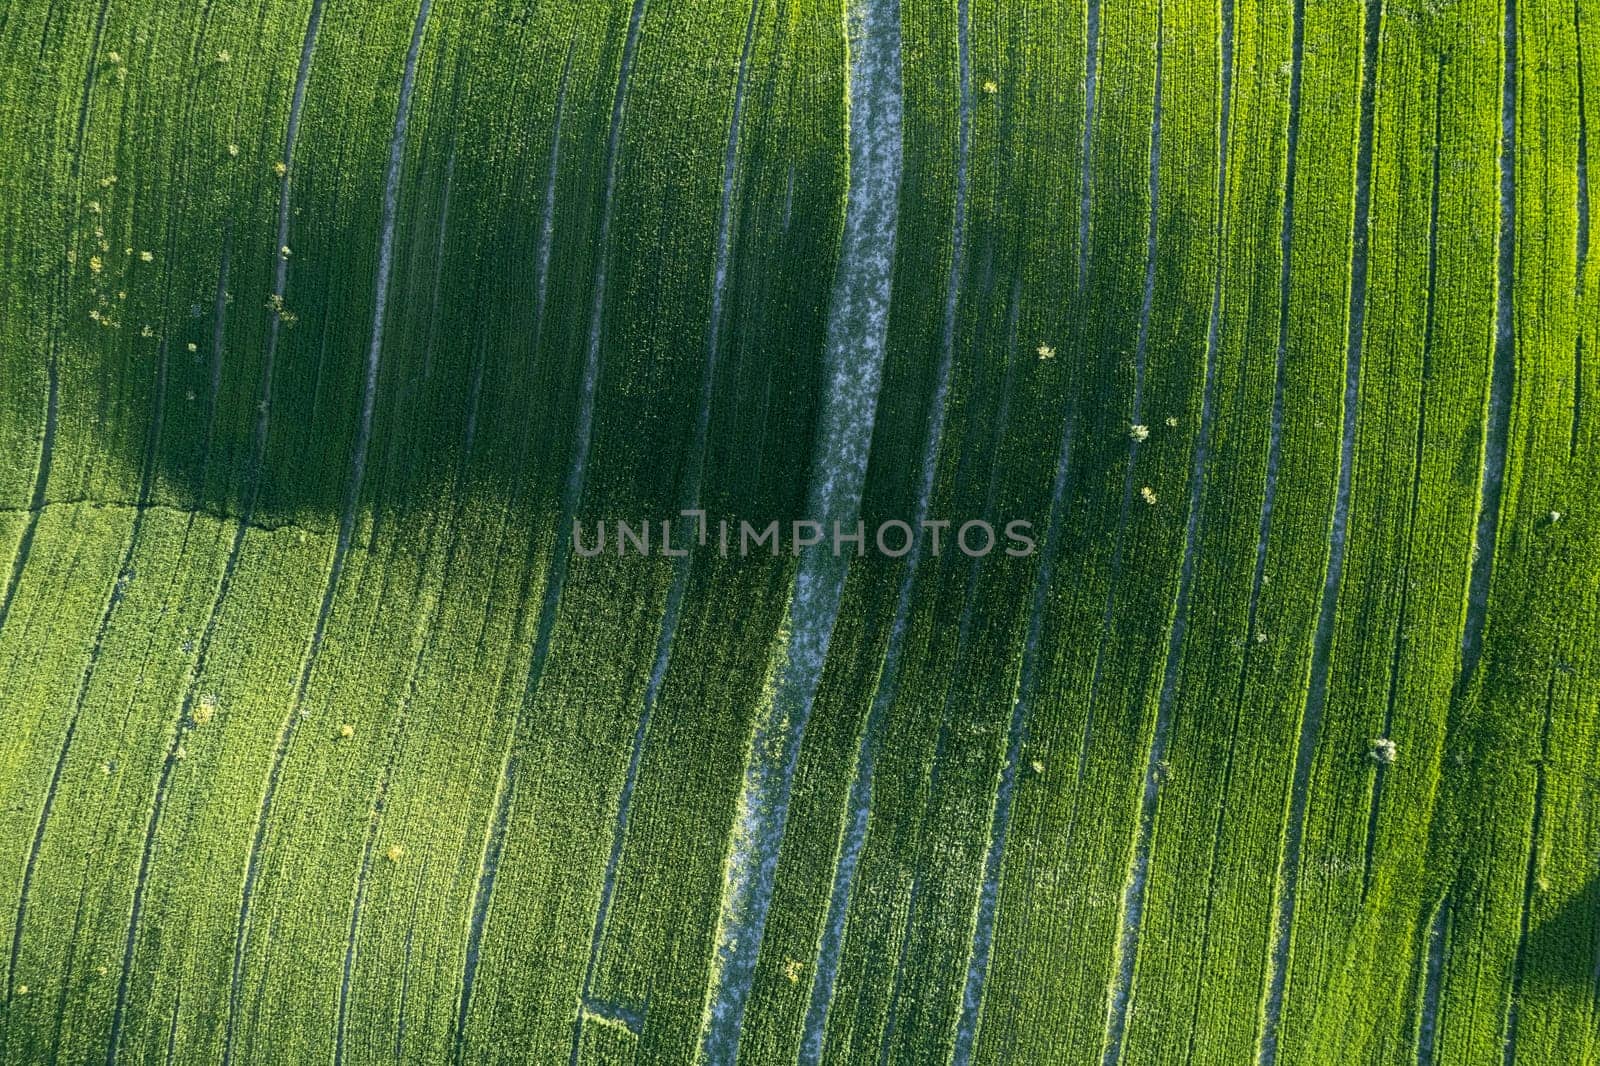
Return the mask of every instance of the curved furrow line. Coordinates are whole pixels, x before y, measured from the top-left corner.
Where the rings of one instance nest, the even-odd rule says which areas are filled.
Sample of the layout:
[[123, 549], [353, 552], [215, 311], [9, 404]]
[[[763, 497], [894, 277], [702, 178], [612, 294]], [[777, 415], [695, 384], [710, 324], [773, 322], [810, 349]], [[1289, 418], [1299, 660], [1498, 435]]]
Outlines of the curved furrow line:
[[[311, 382], [309, 411], [305, 415], [306, 422], [315, 426], [323, 419], [322, 408], [325, 394], [323, 388], [328, 353], [335, 325], [332, 316], [323, 315], [321, 332]], [[343, 205], [343, 197], [349, 195], [343, 182], [335, 184], [329, 192], [326, 212], [329, 217], [338, 217]], [[336, 147], [331, 172], [347, 173], [347, 156], [350, 151], [348, 140], [341, 139]], [[324, 275], [319, 298], [325, 302], [331, 299], [334, 289], [334, 275]], [[372, 525], [375, 530], [382, 513], [374, 513]]]
[[577, 38], [575, 32], [569, 40], [556, 100], [550, 149], [547, 166], [548, 175], [544, 192], [535, 267], [535, 295], [533, 341], [537, 345], [542, 329], [547, 301], [549, 271], [554, 239], [557, 178], [559, 169], [562, 128], [573, 54]]
[[265, 459], [270, 420], [275, 361], [282, 325], [281, 311], [286, 293], [289, 258], [279, 253], [289, 242], [295, 148], [313, 56], [321, 19], [324, 0], [312, 0], [287, 122], [283, 173], [280, 179], [278, 222], [273, 252], [274, 276], [271, 298], [272, 312], [268, 317], [268, 336], [264, 353], [251, 460], [242, 502], [240, 527], [225, 572], [230, 575], [257, 501], [261, 469]]
[[[1576, 65], [1578, 133], [1577, 156], [1577, 252], [1576, 256], [1574, 304], [1580, 324], [1586, 290], [1586, 278], [1590, 231], [1590, 208], [1588, 175], [1586, 89], [1580, 2], [1574, 0], [1574, 46]], [[1573, 403], [1571, 437], [1569, 445], [1569, 457], [1577, 457], [1582, 414], [1581, 405], [1584, 377], [1584, 331], [1580, 325], [1575, 336]]]
[[[497, 787], [496, 811], [486, 833], [468, 931], [453, 1050], [455, 1061], [462, 1061], [481, 947], [515, 791], [518, 764], [516, 752], [539, 687], [569, 564], [570, 533], [585, 484], [598, 377], [615, 192], [628, 89], [647, 0], [633, 0], [613, 103], [605, 159], [604, 189], [596, 248], [590, 319], [574, 441], [574, 457], [565, 483], [521, 705], [513, 725]], [[545, 235], [554, 233], [549, 213], [541, 231], [540, 261], [547, 264], [550, 249]], [[546, 203], [553, 206], [553, 168]], [[538, 296], [535, 311], [543, 314], [543, 295]], [[538, 282], [540, 294], [545, 290], [543, 267]]]
[[1439, 1000], [1442, 988], [1452, 905], [1451, 898], [1447, 895], [1440, 902], [1427, 930], [1427, 943], [1416, 1047], [1416, 1066], [1434, 1066], [1434, 1054], [1437, 1038]]
[[[845, 11], [847, 61], [849, 181], [842, 238], [828, 316], [826, 348], [827, 386], [822, 405], [806, 513], [825, 528], [852, 526], [858, 514], [878, 396], [888, 323], [902, 166], [902, 89], [898, 0], [851, 0]], [[850, 557], [832, 557], [825, 539], [801, 556], [785, 621], [786, 637], [774, 651], [769, 693], [757, 711], [746, 755], [744, 777], [728, 841], [713, 952], [698, 1041], [698, 1054], [709, 1064], [731, 1063], [737, 1055], [742, 1019], [765, 929], [796, 763], [841, 600]]]
[[1030, 601], [1029, 618], [1003, 762], [999, 776], [970, 953], [952, 1066], [968, 1066], [972, 1053], [991, 955], [1003, 857], [1015, 798], [1015, 786], [1032, 694], [1036, 683], [1043, 621], [1054, 571], [1055, 556], [1061, 536], [1062, 514], [1071, 468], [1071, 444], [1077, 411], [1069, 402], [1052, 482], [1050, 508], [1038, 571]]
[[[165, 423], [169, 347], [164, 323], [159, 343], [153, 405], [141, 465], [140, 483], [127, 545], [116, 570], [117, 578], [98, 619], [89, 658], [82, 673], [23, 872], [7, 970], [7, 991], [9, 995], [23, 939], [27, 908], [38, 857], [49, 824], [60, 781], [65, 768], [107, 634], [133, 574], [132, 567], [139, 545], [156, 472], [156, 457]], [[192, 79], [184, 110], [183, 127], [187, 133], [199, 78]], [[165, 250], [167, 263], [177, 260], [177, 227], [170, 227]], [[169, 307], [174, 274], [168, 270], [162, 286], [162, 308]], [[218, 301], [222, 305], [229, 251], [225, 237]], [[181, 187], [188, 189], [187, 174]], [[69, 943], [77, 941], [75, 929]], [[208, 426], [207, 449], [211, 445]]]
[[1540, 740], [1540, 757], [1534, 764], [1535, 782], [1519, 921], [1519, 933], [1512, 960], [1510, 987], [1506, 995], [1505, 1024], [1502, 1048], [1504, 1066], [1515, 1064], [1522, 994], [1526, 971], [1528, 944], [1532, 927], [1532, 912], [1535, 896], [1539, 890], [1540, 844], [1544, 821], [1556, 674], [1553, 670], [1547, 683]]
[[[177, 719], [174, 724], [146, 824], [125, 941], [107, 1048], [107, 1066], [115, 1066], [125, 1017], [134, 957], [156, 840], [184, 732], [190, 725], [200, 683], [252, 519], [269, 430], [271, 384], [279, 327], [278, 315], [270, 315], [251, 456], [235, 532], [217, 589], [210, 605]], [[321, 19], [323, 0], [312, 0], [292, 95], [286, 129], [276, 249], [287, 245], [296, 137]], [[211, 397], [211, 409], [208, 419], [206, 462], [201, 466], [202, 478], [209, 462], [220, 392], [227, 294], [226, 283], [231, 252], [232, 227], [225, 230], [224, 248], [214, 309]], [[287, 280], [287, 260], [278, 254], [273, 293], [280, 307]]]
[[[451, 202], [457, 158], [457, 144], [454, 132], [452, 132], [445, 170], [438, 223], [435, 236], [434, 265], [421, 376], [425, 382], [430, 377], [437, 336], [438, 313], [450, 216]], [[451, 108], [452, 115], [457, 114], [460, 89], [460, 77], [458, 72]]]
[[[356, 878], [354, 899], [347, 928], [339, 988], [336, 998], [333, 1059], [335, 1066], [340, 1066], [344, 1063], [350, 989], [352, 982], [361, 917], [373, 858], [384, 811], [395, 758], [400, 748], [403, 719], [411, 694], [410, 690], [403, 702], [388, 760], [378, 782], [363, 846], [362, 857]], [[412, 664], [408, 687], [413, 687], [415, 674], [431, 643], [432, 624], [437, 611], [428, 610], [421, 623], [426, 631]]]
[[[58, 1061], [61, 1031], [67, 1012], [69, 994], [74, 986], [72, 979], [72, 949], [77, 945], [84, 918], [85, 904], [90, 884], [90, 874], [97, 864], [93, 849], [88, 850], [79, 879], [80, 891], [71, 931], [65, 942], [68, 946], [66, 960], [54, 1016], [55, 1024], [50, 1061]], [[183, 575], [183, 567], [174, 567], [170, 574], [162, 600], [161, 614], [165, 614], [172, 609]], [[176, 556], [180, 559], [186, 559], [195, 517], [189, 514]], [[139, 661], [147, 664], [159, 658], [156, 633], [152, 631]], [[134, 684], [135, 688], [144, 685], [144, 672], [142, 668]], [[151, 508], [147, 505], [136, 514], [137, 521]]]
[[[1001, 441], [1008, 425], [1018, 356], [1017, 347], [1021, 300], [1022, 273], [1015, 270], [1008, 315], [1007, 346], [1008, 359], [995, 424], [985, 499], [981, 512], [982, 518], [992, 521], [995, 514], [1000, 478]], [[901, 992], [915, 919], [924, 891], [923, 872], [926, 866], [919, 860], [915, 866], [897, 950], [897, 959], [888, 994], [889, 1008], [880, 1042], [879, 1064], [890, 1061], [894, 1033], [897, 1027]], [[951, 728], [951, 719], [956, 700], [956, 689], [953, 681], [941, 705], [940, 727], [937, 735], [926, 799], [923, 803], [916, 840], [926, 840], [925, 828], [945, 773], [945, 753]], [[981, 557], [973, 557], [969, 563], [962, 610], [958, 619], [954, 661], [959, 664], [966, 660], [972, 621], [978, 598]], [[864, 807], [860, 815], [864, 832], [868, 812]]]
[[173, 1066], [176, 1061], [176, 1055], [177, 1037], [182, 1004], [182, 994], [180, 990], [174, 997], [165, 1050], [164, 1061], [165, 1066]]
[[[220, 256], [219, 279], [214, 305], [212, 352], [207, 421], [203, 436], [200, 460], [195, 469], [196, 493], [196, 505], [203, 494], [206, 470], [214, 442], [217, 399], [220, 393], [223, 334], [225, 319], [227, 278], [230, 267], [233, 220], [226, 217], [222, 223], [223, 242]], [[189, 58], [193, 70], [188, 82], [181, 124], [183, 143], [190, 139], [195, 106], [199, 97], [205, 68], [200, 58], [213, 13], [213, 5], [207, 2], [200, 11]], [[165, 263], [178, 262], [180, 227], [174, 223], [188, 203], [196, 159], [191, 153], [183, 157], [182, 176], [169, 227]], [[168, 269], [164, 280], [162, 308], [169, 308], [175, 273]]]
[[[46, 392], [45, 417], [39, 455], [35, 468], [35, 483], [30, 497], [29, 516], [14, 555], [3, 597], [0, 601], [0, 630], [4, 627], [31, 553], [40, 513], [44, 506], [52, 463], [59, 409], [59, 368], [56, 349], [56, 331], [50, 331], [50, 352], [46, 361]], [[101, 0], [87, 62], [71, 156], [68, 183], [74, 196], [81, 174], [83, 147], [87, 132], [96, 64], [104, 34], [110, 0]], [[70, 274], [63, 271], [57, 294], [62, 309], [66, 306]], [[72, 245], [71, 222], [63, 236], [68, 248]]]
[[406, 1013], [409, 996], [411, 972], [410, 968], [414, 945], [417, 912], [423, 896], [422, 886], [426, 881], [428, 869], [428, 859], [424, 858], [413, 888], [412, 902], [407, 921], [407, 927], [402, 956], [400, 989], [396, 1001], [396, 1021], [393, 1050], [396, 1063], [404, 1061], [404, 1046], [406, 1031]]
[[1085, 117], [1081, 144], [1080, 211], [1078, 242], [1078, 282], [1080, 293], [1087, 280], [1090, 260], [1090, 231], [1093, 171], [1091, 153], [1097, 102], [1097, 66], [1101, 0], [1087, 0], [1086, 60], [1085, 65]]
[[[1246, 640], [1233, 701], [1234, 709], [1219, 795], [1226, 796], [1231, 792], [1241, 726], [1245, 712], [1248, 672], [1253, 644], [1249, 638], [1256, 631], [1281, 460], [1289, 330], [1295, 196], [1298, 155], [1304, 49], [1305, 0], [1294, 0], [1291, 37], [1291, 66], [1287, 124], [1284, 193], [1279, 246], [1280, 262], [1278, 305], [1278, 333], [1275, 356], [1273, 401], [1269, 418], [1268, 453], [1245, 630]], [[1208, 958], [1215, 901], [1214, 881], [1221, 864], [1226, 805], [1218, 803], [1211, 835], [1212, 845], [1199, 958]], [[1197, 1031], [1203, 992], [1201, 983], [1196, 982], [1185, 1062], [1191, 1062], [1197, 1048]]]
[[[315, 668], [354, 530], [370, 443], [382, 350], [388, 289], [392, 268], [401, 174], [417, 63], [433, 0], [421, 0], [405, 60], [393, 134], [391, 139], [381, 219], [381, 230], [369, 347], [367, 353], [362, 403], [339, 531], [319, 611], [300, 672], [296, 692], [280, 730], [258, 810], [246, 867], [237, 922], [227, 1022], [224, 1039], [223, 1066], [231, 1063], [234, 1052], [253, 897], [277, 789]], [[279, 277], [286, 268], [285, 258], [278, 256]]]
[[[535, 312], [530, 333], [534, 353], [539, 353], [544, 319], [549, 264], [555, 231], [554, 215], [556, 182], [560, 161], [560, 132], [563, 120], [572, 56], [576, 40], [576, 33], [569, 39], [566, 58], [555, 104], [551, 149], [548, 162], [549, 171], [544, 196], [535, 273]], [[519, 635], [523, 632], [534, 571], [530, 551], [526, 564], [520, 567], [522, 579], [515, 601], [512, 632]], [[521, 487], [526, 483], [526, 467], [532, 439], [533, 420], [528, 419], [521, 435], [515, 464], [517, 488], [507, 518], [502, 524], [502, 535], [511, 512], [515, 511]], [[498, 552], [495, 559], [491, 586], [497, 587], [502, 566], [510, 553]], [[482, 645], [490, 616], [486, 612], [478, 636], [478, 645]]]
[[[754, 0], [751, 5], [737, 71], [722, 177], [722, 187], [705, 359], [700, 386], [698, 409], [680, 495], [680, 515], [700, 514], [702, 545], [705, 539], [705, 515], [698, 508], [719, 350], [725, 294], [732, 249], [733, 206], [741, 124], [751, 56], [762, 0]], [[584, 1016], [591, 1006], [595, 978], [631, 812], [631, 803], [655, 704], [666, 674], [692, 566], [692, 551], [676, 559], [652, 666], [632, 740], [628, 764], [619, 794], [610, 847], [603, 875], [601, 893], [591, 931], [589, 952], [574, 1020], [570, 1064], [577, 1066], [580, 1057]]]
[[[569, 38], [555, 100], [551, 139], [534, 262], [534, 316], [528, 335], [530, 343], [530, 364], [542, 351], [542, 339], [547, 301], [549, 270], [554, 243], [556, 194], [561, 158], [561, 139], [572, 63], [577, 37], [576, 29]], [[527, 480], [526, 471], [533, 438], [534, 419], [525, 419], [513, 468], [516, 472], [513, 509]], [[515, 608], [516, 624], [513, 631], [521, 633], [535, 568], [531, 557], [523, 568], [523, 580]], [[507, 147], [512, 134], [508, 127], [502, 147]], [[494, 570], [498, 574], [502, 559], [497, 557]]]
[[233, 229], [230, 221], [224, 225], [223, 242], [218, 273], [218, 281], [213, 307], [213, 322], [207, 416], [201, 460], [197, 466], [196, 483], [196, 503], [202, 498], [215, 441], [217, 415], [222, 386], [227, 300], [227, 286], [231, 264]]
[[[408, 375], [392, 393], [387, 409], [387, 417], [392, 425], [405, 426], [418, 417], [424, 386], [430, 379], [437, 341], [437, 325], [458, 149], [458, 131], [453, 122], [460, 112], [460, 100], [464, 79], [459, 58], [453, 67], [448, 113], [451, 119], [438, 216], [432, 246], [419, 240], [413, 242], [409, 273], [418, 274], [417, 262], [431, 246], [433, 254], [428, 307], [423, 328], [422, 363], [420, 374]], [[407, 435], [401, 431], [388, 434], [387, 446], [377, 478], [368, 533], [368, 551], [375, 551], [390, 516], [388, 498], [392, 492], [391, 483], [399, 466], [401, 446]], [[420, 192], [427, 184], [430, 169], [425, 165], [412, 183]], [[320, 384], [322, 358], [326, 350], [325, 346], [319, 357], [317, 378]], [[430, 527], [428, 534], [429, 551], [437, 530]]]
[[[1289, 340], [1296, 182], [1297, 175], [1305, 47], [1305, 0], [1293, 0], [1290, 86], [1289, 90], [1283, 206], [1279, 246], [1280, 262], [1278, 305], [1278, 334], [1275, 355], [1274, 388], [1269, 423], [1268, 455], [1248, 608], [1247, 636], [1254, 632], [1264, 578], [1282, 454], [1282, 440]], [[1242, 708], [1245, 674], [1241, 667], [1239, 694], [1235, 705]]]
[[[349, 1000], [364, 901], [388, 791], [400, 753], [423, 666], [435, 648], [443, 599], [435, 597], [422, 622], [425, 631], [409, 668], [393, 731], [394, 735], [377, 788], [356, 881], [354, 899], [348, 925], [336, 1011], [334, 1064], [340, 1066], [344, 1063]], [[460, 530], [467, 508], [466, 475], [475, 441], [487, 346], [485, 332], [481, 324], [470, 381], [463, 445], [454, 476], [455, 505], [447, 537], [439, 587], [449, 589], [460, 540]]]
[[0, 603], [0, 630], [7, 620], [29, 558], [40, 515], [44, 507], [52, 460], [59, 413], [59, 371], [52, 339], [52, 350], [46, 367], [47, 383], [45, 418], [34, 485], [28, 509], [28, 519], [14, 556], [3, 599]]
[[[1400, 596], [1388, 679], [1384, 724], [1380, 737], [1391, 737], [1399, 694], [1401, 669], [1407, 620], [1410, 616], [1411, 567], [1415, 550], [1415, 538], [1422, 486], [1422, 466], [1427, 424], [1427, 392], [1430, 379], [1435, 322], [1442, 126], [1446, 61], [1441, 57], [1436, 84], [1434, 138], [1432, 149], [1429, 221], [1418, 421], [1414, 445], [1412, 489], [1406, 523], [1407, 531], [1405, 553], [1399, 572]], [[1380, 760], [1374, 763], [1374, 775], [1365, 840], [1361, 899], [1364, 903], [1371, 887], [1383, 793], [1390, 767]]]
[[79, 101], [79, 107], [70, 167], [70, 175], [74, 185], [81, 174], [83, 150], [87, 132], [97, 61], [103, 40], [111, 0], [100, 0], [83, 86]]
[[52, 815], [57, 794], [107, 634], [132, 577], [132, 564], [138, 549], [154, 476], [155, 457], [164, 421], [167, 371], [167, 343], [164, 338], [159, 344], [155, 407], [152, 413], [142, 465], [141, 484], [128, 539], [116, 571], [117, 577], [98, 618], [88, 660], [80, 676], [68, 717], [66, 729], [55, 762], [23, 869], [7, 967], [6, 992], [9, 1000], [23, 939], [29, 901], [38, 858]]
[[[866, 839], [876, 757], [887, 712], [896, 696], [915, 583], [923, 551], [922, 525], [928, 516], [943, 442], [943, 430], [954, 355], [957, 314], [964, 272], [972, 115], [969, 1], [957, 0], [958, 129], [950, 265], [947, 280], [939, 362], [927, 413], [928, 429], [924, 447], [910, 549], [898, 588], [886, 649], [857, 750], [847, 808], [843, 812], [838, 853], [803, 1029], [799, 1061], [802, 1066], [812, 1066], [820, 1060], [844, 937], [856, 868]], [[1017, 305], [1013, 295], [1013, 324]]]
[[[1196, 441], [1179, 589], [1169, 636], [1165, 672], [1144, 773], [1144, 786], [1130, 865], [1121, 900], [1121, 935], [1116, 945], [1111, 987], [1107, 991], [1107, 1020], [1102, 1053], [1103, 1066], [1117, 1066], [1120, 1060], [1139, 938], [1159, 763], [1164, 759], [1192, 572], [1211, 412], [1222, 273], [1220, 256], [1217, 263], [1203, 390], [1201, 426]], [[1136, 350], [1132, 422], [1140, 425], [1150, 315], [1153, 303], [1159, 238], [1159, 178], [1164, 58], [1164, 5], [1158, 5], [1150, 163], [1146, 277]], [[1131, 436], [1117, 535], [1078, 762], [1077, 781], [1081, 785], [1091, 737], [1090, 731], [1107, 640], [1112, 625], [1116, 587], [1140, 441]], [[1225, 226], [1227, 140], [1231, 82], [1232, 2], [1223, 0], [1221, 133], [1216, 235], [1219, 251]]]
[[[1147, 256], [1134, 358], [1134, 390], [1131, 407], [1131, 425], [1141, 425], [1151, 311], [1153, 307], [1157, 259], [1159, 207], [1163, 73], [1163, 7], [1157, 4], [1157, 31], [1148, 187]], [[1108, 573], [1106, 599], [1097, 643], [1075, 773], [1076, 782], [1082, 783], [1093, 733], [1095, 708], [1105, 663], [1105, 655], [1114, 619], [1117, 588], [1125, 546], [1127, 522], [1133, 498], [1135, 470], [1141, 442], [1130, 430], [1129, 448], [1116, 533]]]
[[[62, 1028], [66, 1018], [69, 996], [74, 987], [72, 978], [73, 948], [77, 945], [85, 916], [85, 906], [90, 885], [90, 873], [98, 865], [93, 849], [89, 849], [84, 856], [83, 868], [78, 880], [80, 887], [78, 900], [71, 929], [65, 941], [67, 948], [54, 1016], [54, 1028], [50, 1061], [59, 1061], [59, 1048]], [[162, 600], [161, 614], [165, 614], [173, 607], [175, 590], [179, 588], [183, 574], [182, 567], [177, 567], [170, 573]], [[156, 645], [157, 635], [152, 631], [139, 661], [149, 664], [159, 653]], [[186, 559], [193, 523], [192, 515], [186, 523], [177, 554], [179, 559]], [[142, 668], [134, 684], [136, 688], [145, 682]], [[136, 520], [142, 518], [146, 508], [136, 513]]]
[[482, 931], [485, 927], [513, 801], [515, 780], [520, 761], [514, 752], [506, 760], [498, 785], [495, 800], [495, 812], [491, 821], [479, 870], [478, 885], [471, 915], [464, 963], [463, 986], [457, 1013], [456, 1033], [454, 1039], [453, 1061], [458, 1064], [465, 1062], [465, 1027], [470, 1014], [471, 1000], [482, 941]]
[[1482, 635], [1486, 623], [1505, 467], [1507, 438], [1515, 376], [1515, 346], [1514, 301], [1516, 229], [1516, 148], [1517, 0], [1505, 0], [1504, 8], [1500, 178], [1500, 215], [1497, 279], [1496, 336], [1486, 403], [1477, 526], [1475, 531], [1466, 617], [1462, 635], [1460, 685], [1464, 691], [1473, 679], [1481, 652]]
[[1310, 789], [1310, 776], [1327, 696], [1335, 611], [1340, 589], [1345, 551], [1357, 421], [1368, 261], [1368, 230], [1378, 49], [1384, 0], [1367, 0], [1365, 19], [1349, 301], [1346, 374], [1339, 474], [1330, 531], [1330, 547], [1313, 642], [1308, 689], [1301, 720], [1280, 864], [1272, 946], [1264, 990], [1262, 1031], [1257, 1051], [1257, 1066], [1275, 1066], [1278, 1044], [1278, 1026], [1285, 989], [1299, 875], [1300, 852]]
[[[44, 505], [44, 495], [48, 479], [56, 426], [58, 398], [58, 379], [56, 363], [52, 355], [48, 368], [48, 389], [47, 414], [40, 458], [28, 520], [15, 557], [4, 600], [0, 605], [0, 627], [3, 627], [29, 555], [38, 520]], [[47, 789], [41, 816], [25, 863], [6, 970], [6, 1002], [13, 998], [15, 971], [20, 949], [28, 894], [44, 830], [77, 724], [77, 716], [75, 712], [71, 719]], [[98, 654], [99, 638], [91, 657]]]
[[[989, 488], [984, 505], [985, 515], [993, 515], [997, 508], [1001, 452], [998, 445], [1008, 426], [1016, 373], [1019, 360], [1018, 343], [1021, 312], [1022, 276], [1020, 271], [1014, 274], [1006, 350], [1011, 353], [1002, 387], [1001, 402], [996, 417], [995, 442], [989, 472]], [[963, 983], [963, 1004], [957, 1016], [952, 1063], [966, 1063], [976, 1031], [976, 1012], [979, 1002], [976, 997], [981, 987], [982, 973], [978, 974], [979, 985], [974, 985], [974, 976], [970, 968]], [[993, 909], [988, 877], [990, 873], [989, 858], [986, 854], [984, 877], [980, 890], [974, 930], [974, 951], [985, 921], [992, 921]], [[978, 561], [974, 559], [971, 566], [965, 600], [968, 607], [975, 602], [978, 578]]]
[[[967, 1066], [971, 1056], [984, 996], [984, 985], [991, 956], [1002, 865], [1014, 803], [1017, 772], [1039, 666], [1040, 642], [1061, 534], [1072, 463], [1072, 441], [1077, 425], [1078, 406], [1070, 399], [1066, 403], [1050, 493], [1046, 529], [1029, 606], [1029, 620], [1023, 648], [1004, 757], [998, 781], [969, 958], [952, 1066]], [[1100, 0], [1088, 0], [1084, 128], [1081, 146], [1079, 246], [1076, 300], [1083, 302], [1091, 259], [1090, 237], [1093, 133], [1097, 94], [1097, 65]]]
[[432, 283], [423, 373], [426, 378], [431, 366], [431, 360], [437, 335], [438, 310], [450, 217], [451, 201], [457, 157], [457, 146], [453, 136], [446, 163], [434, 254], [434, 275]]

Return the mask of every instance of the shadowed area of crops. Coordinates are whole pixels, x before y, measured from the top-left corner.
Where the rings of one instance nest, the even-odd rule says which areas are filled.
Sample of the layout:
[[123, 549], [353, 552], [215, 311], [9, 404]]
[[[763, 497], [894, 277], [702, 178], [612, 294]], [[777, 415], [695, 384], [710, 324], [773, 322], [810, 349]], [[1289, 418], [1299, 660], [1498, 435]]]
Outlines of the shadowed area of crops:
[[[1529, 0], [1237, 0], [590, 2], [575, 0], [67, 0], [0, 7], [0, 1063], [540, 1062], [1413, 1064], [1590, 1062], [1600, 960], [1596, 643], [1600, 586], [1588, 165], [1593, 12]], [[710, 544], [646, 557], [575, 553], [571, 525], [676, 518], [684, 508], [753, 523], [860, 515], [870, 554], [845, 564], [822, 550], [725, 558]], [[959, 526], [1029, 521], [1031, 554], [960, 552]], [[892, 518], [924, 529], [901, 558], [871, 553], [872, 531]]]

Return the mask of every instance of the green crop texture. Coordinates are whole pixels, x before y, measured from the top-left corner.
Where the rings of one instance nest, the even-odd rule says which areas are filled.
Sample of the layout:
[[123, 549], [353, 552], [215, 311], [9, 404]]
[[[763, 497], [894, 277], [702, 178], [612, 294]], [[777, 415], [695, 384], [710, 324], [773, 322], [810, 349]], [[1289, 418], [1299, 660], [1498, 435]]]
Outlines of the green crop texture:
[[[1589, 114], [1600, 120], [1600, 3], [1571, 0], [0, 0], [0, 1065], [835, 1064], [1142, 1066], [1600, 1066], [1600, 284], [1590, 252]], [[1025, 523], [1033, 550], [964, 551], [971, 522]], [[775, 520], [783, 543], [736, 547]], [[810, 520], [824, 540], [796, 548], [793, 523]]]

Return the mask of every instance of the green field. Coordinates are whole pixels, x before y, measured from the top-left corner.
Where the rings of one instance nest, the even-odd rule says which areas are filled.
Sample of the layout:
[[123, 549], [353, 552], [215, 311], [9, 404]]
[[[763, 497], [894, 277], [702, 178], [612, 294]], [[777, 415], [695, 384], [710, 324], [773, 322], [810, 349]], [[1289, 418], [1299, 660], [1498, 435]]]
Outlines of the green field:
[[[1587, 0], [751, 0], [0, 0], [0, 932], [0, 1064], [535, 1063], [1600, 1066], [1600, 279], [1591, 277], [1587, 115], [1600, 116], [1600, 15]], [[721, 520], [866, 523], [867, 553], [717, 551]], [[968, 556], [954, 532], [969, 520], [1031, 522], [1036, 551]], [[650, 557], [573, 542], [618, 519], [654, 523]], [[872, 530], [893, 519], [921, 531], [899, 557], [872, 550]]]

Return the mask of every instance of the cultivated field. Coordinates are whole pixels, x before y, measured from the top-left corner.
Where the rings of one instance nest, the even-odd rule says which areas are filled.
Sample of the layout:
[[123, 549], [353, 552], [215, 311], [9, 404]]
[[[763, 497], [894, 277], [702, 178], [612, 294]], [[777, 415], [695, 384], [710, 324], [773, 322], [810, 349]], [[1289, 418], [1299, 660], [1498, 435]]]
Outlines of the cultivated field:
[[[1591, 278], [1587, 115], [1600, 116], [1600, 15], [1577, 0], [0, 0], [0, 1012], [0, 1064], [889, 1063], [1241, 1066], [1600, 1064], [1600, 279]], [[717, 552], [717, 519], [867, 523], [869, 554]], [[710, 543], [676, 519], [672, 555], [578, 554], [572, 525], [675, 518], [687, 508], [710, 516]], [[1038, 550], [973, 557], [955, 549], [955, 526], [1030, 521]], [[885, 521], [953, 523], [894, 559], [870, 549]]]

